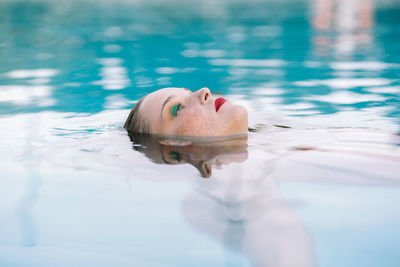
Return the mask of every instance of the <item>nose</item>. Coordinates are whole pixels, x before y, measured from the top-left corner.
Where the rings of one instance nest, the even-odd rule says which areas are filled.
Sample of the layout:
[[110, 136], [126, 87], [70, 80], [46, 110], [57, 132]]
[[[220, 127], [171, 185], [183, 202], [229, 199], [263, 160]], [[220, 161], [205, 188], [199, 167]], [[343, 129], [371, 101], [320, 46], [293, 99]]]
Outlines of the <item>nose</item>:
[[211, 93], [209, 89], [207, 88], [201, 88], [203, 89], [199, 89], [196, 93], [196, 94], [199, 99], [201, 104], [204, 105], [211, 96]]

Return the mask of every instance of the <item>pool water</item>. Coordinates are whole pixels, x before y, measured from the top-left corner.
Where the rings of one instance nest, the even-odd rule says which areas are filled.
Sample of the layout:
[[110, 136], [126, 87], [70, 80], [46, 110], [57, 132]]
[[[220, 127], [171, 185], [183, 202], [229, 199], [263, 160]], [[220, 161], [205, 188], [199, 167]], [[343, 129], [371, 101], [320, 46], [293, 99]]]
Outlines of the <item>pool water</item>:
[[[400, 266], [400, 138], [399, 133], [400, 119], [400, 3], [394, 0], [376, 1], [335, 1], [335, 8], [326, 9], [326, 1], [256, 1], [94, 1], [6, 0], [0, 2], [0, 197], [0, 266]], [[250, 132], [246, 141], [232, 147], [220, 142], [211, 145], [172, 139], [158, 140], [129, 136], [122, 126], [131, 108], [139, 98], [157, 89], [170, 86], [197, 89], [208, 87], [214, 95], [221, 95], [248, 108]]]

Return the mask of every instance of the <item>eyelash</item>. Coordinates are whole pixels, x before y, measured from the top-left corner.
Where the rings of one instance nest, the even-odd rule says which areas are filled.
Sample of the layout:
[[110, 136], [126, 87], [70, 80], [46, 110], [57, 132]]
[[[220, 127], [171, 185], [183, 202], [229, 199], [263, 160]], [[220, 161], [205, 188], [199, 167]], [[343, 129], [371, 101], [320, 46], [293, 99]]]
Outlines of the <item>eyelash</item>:
[[171, 110], [171, 117], [173, 118], [178, 115], [178, 113], [182, 110], [184, 106], [180, 104], [176, 104], [178, 105], [174, 105]]

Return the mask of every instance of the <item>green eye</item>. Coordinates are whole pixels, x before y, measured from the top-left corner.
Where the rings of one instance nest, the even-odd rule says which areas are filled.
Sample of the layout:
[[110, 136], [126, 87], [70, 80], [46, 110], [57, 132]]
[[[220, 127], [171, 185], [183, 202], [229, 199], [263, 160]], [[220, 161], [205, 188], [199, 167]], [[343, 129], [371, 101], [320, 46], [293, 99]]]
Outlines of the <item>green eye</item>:
[[178, 115], [178, 113], [182, 110], [183, 106], [184, 105], [178, 104], [176, 105], [174, 105], [171, 110], [171, 117], [173, 118]]

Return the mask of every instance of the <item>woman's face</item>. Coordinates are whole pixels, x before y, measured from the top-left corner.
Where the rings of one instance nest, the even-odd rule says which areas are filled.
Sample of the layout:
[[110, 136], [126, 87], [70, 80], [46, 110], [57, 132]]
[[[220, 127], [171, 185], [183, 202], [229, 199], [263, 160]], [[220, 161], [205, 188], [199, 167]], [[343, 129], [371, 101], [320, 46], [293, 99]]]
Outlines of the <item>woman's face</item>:
[[222, 98], [214, 98], [208, 88], [203, 88], [195, 92], [189, 90], [184, 88], [164, 88], [147, 95], [139, 108], [139, 113], [142, 119], [147, 120], [150, 126], [150, 133], [186, 136], [223, 136], [246, 133], [248, 129], [247, 112], [245, 108], [239, 105], [236, 105]]

